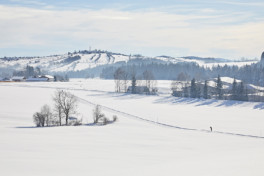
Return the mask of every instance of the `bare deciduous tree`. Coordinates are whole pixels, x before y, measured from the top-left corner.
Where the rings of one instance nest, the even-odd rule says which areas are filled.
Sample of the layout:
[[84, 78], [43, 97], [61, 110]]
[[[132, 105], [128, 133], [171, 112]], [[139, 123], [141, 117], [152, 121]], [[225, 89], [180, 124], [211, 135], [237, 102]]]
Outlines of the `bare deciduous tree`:
[[135, 74], [133, 73], [131, 77], [131, 90], [132, 88], [131, 93], [134, 94], [138, 92], [136, 92], [137, 80]]
[[63, 113], [61, 100], [63, 92], [64, 91], [57, 91], [55, 94], [55, 96], [53, 98], [55, 104], [54, 105], [54, 110], [58, 118], [59, 125], [61, 126], [62, 124]]
[[121, 90], [121, 81], [122, 79], [121, 78], [124, 71], [120, 68], [119, 68], [115, 71], [114, 76], [115, 82], [115, 86], [116, 92], [120, 92]]
[[129, 77], [129, 76], [128, 72], [124, 71], [122, 75], [122, 87], [124, 92], [126, 92], [128, 87]]
[[34, 123], [35, 123], [37, 127], [44, 127], [45, 123], [45, 116], [39, 112], [36, 112], [33, 116]]
[[94, 108], [93, 113], [94, 123], [98, 123], [98, 121], [101, 117], [102, 118], [106, 116], [101, 112], [101, 106], [100, 105], [96, 105], [95, 110]]
[[145, 86], [149, 89], [149, 93], [154, 93], [156, 90], [155, 91], [156, 81], [152, 72], [153, 71], [147, 70], [143, 72], [143, 78], [145, 81]]
[[48, 105], [44, 105], [41, 109], [41, 114], [45, 117], [46, 125], [46, 126], [50, 126], [51, 125], [52, 115], [51, 109]]
[[129, 80], [129, 74], [124, 70], [120, 68], [119, 68], [115, 71], [114, 76], [115, 82], [115, 86], [116, 92], [120, 92], [122, 91], [126, 92], [127, 90], [128, 78]]
[[[64, 91], [62, 90], [58, 90], [53, 98], [53, 99], [55, 103], [55, 108], [57, 108], [57, 110], [56, 111], [61, 113], [60, 115], [64, 114], [66, 122], [66, 125], [68, 125], [68, 121], [70, 114], [72, 114], [74, 113], [77, 106], [77, 99], [74, 95], [69, 92]], [[58, 118], [61, 120], [62, 115]]]
[[44, 127], [46, 123], [46, 126], [50, 126], [51, 124], [52, 117], [52, 113], [50, 107], [48, 105], [44, 105], [41, 109], [41, 111], [40, 112], [36, 112], [33, 116], [34, 123], [35, 123], [37, 127]]

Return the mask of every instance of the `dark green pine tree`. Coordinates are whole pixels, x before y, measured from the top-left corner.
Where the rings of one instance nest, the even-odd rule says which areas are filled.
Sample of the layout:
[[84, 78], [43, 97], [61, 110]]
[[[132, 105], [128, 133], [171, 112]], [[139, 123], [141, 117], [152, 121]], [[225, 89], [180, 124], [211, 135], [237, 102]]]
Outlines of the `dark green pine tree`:
[[243, 101], [248, 101], [248, 95], [247, 90], [246, 90], [243, 82], [241, 80], [241, 82], [238, 87], [238, 92], [237, 90], [238, 94], [238, 100]]
[[237, 83], [235, 77], [232, 85], [231, 95], [231, 99], [233, 100], [238, 100], [238, 88]]
[[201, 89], [199, 85], [197, 87], [197, 91], [196, 96], [197, 98], [201, 98]]
[[206, 79], [204, 83], [203, 93], [203, 97], [204, 99], [208, 99], [209, 98], [208, 95], [208, 82]]
[[196, 98], [197, 96], [197, 88], [195, 80], [195, 79], [194, 77], [191, 81], [191, 85], [190, 94], [191, 98]]
[[132, 82], [131, 88], [132, 86], [131, 90], [132, 88], [131, 93], [134, 94], [136, 93], [136, 78], [134, 74], [132, 76], [131, 84]]
[[221, 80], [220, 75], [218, 75], [216, 86], [217, 99], [223, 99], [223, 89], [222, 91], [223, 87], [223, 84]]
[[248, 92], [247, 86], [244, 90], [244, 100], [242, 101], [249, 101]]

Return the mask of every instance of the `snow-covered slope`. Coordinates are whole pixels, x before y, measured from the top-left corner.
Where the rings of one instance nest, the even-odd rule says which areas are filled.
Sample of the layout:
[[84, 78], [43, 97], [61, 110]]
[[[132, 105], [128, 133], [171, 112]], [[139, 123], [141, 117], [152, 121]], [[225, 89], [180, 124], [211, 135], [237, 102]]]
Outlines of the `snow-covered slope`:
[[210, 67], [218, 65], [235, 65], [242, 66], [248, 64], [256, 63], [258, 61], [233, 62], [227, 60], [211, 58], [188, 57], [176, 58], [165, 56], [160, 56], [152, 58], [139, 55], [133, 55], [133, 56], [116, 53], [107, 52], [101, 51], [78, 51], [80, 52], [69, 53], [61, 55], [48, 56], [44, 57], [38, 57], [8, 58], [4, 58], [0, 59], [0, 68], [12, 68], [18, 70], [24, 69], [28, 65], [35, 67], [38, 67], [44, 70], [51, 72], [60, 72], [75, 71], [79, 71], [99, 66], [112, 64], [119, 63], [124, 62], [122, 63], [126, 63], [129, 61], [134, 63], [132, 64], [144, 62], [172, 63], [187, 62], [194, 62], [202, 66]]
[[84, 70], [89, 68], [93, 68], [97, 66], [109, 64], [111, 64], [122, 61], [126, 62], [129, 60], [129, 56], [119, 54], [97, 53], [84, 53], [86, 54], [78, 53], [71, 53], [67, 54], [61, 55], [42, 57], [24, 58], [18, 58], [16, 59], [12, 58], [8, 60], [6, 59], [0, 59], [1, 68], [2, 67], [7, 67], [19, 69], [23, 69], [24, 68], [28, 65], [35, 67], [39, 67], [44, 70], [47, 70], [51, 72], [77, 71]]

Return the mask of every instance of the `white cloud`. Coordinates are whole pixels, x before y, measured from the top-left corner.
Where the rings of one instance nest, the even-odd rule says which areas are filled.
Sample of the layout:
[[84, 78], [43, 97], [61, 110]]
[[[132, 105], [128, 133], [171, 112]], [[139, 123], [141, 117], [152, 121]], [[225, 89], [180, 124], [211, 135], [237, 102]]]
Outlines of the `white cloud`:
[[[127, 12], [116, 10], [103, 9], [99, 10], [69, 10], [59, 11], [48, 9], [42, 10], [31, 8], [22, 7], [0, 6], [0, 48], [36, 47], [67, 48], [81, 49], [90, 45], [103, 49], [107, 49], [120, 52], [132, 52], [142, 51], [141, 48], [147, 48], [148, 52], [153, 47], [153, 52], [143, 53], [141, 54], [156, 55], [161, 54], [178, 55], [171, 50], [177, 51], [182, 48], [183, 52], [179, 55], [187, 55], [210, 56], [231, 58], [248, 57], [254, 57], [259, 55], [263, 48], [264, 44], [264, 36], [263, 38], [264, 25], [263, 21], [257, 21], [249, 23], [244, 23], [232, 24], [232, 22], [240, 21], [242, 17], [238, 15], [232, 16], [225, 14], [219, 15], [204, 15], [206, 14], [194, 15], [187, 14], [183, 15], [152, 11], [143, 12], [141, 11], [133, 11]], [[164, 48], [170, 48], [171, 53], [164, 53]], [[214, 12], [210, 9], [204, 10], [208, 12]]]
[[256, 7], [262, 6], [263, 7], [264, 6], [264, 2], [244, 2], [230, 1], [218, 1], [219, 3], [226, 4], [236, 5], [245, 6], [258, 6]]
[[11, 2], [20, 3], [24, 4], [39, 5], [45, 5], [47, 4], [39, 1], [33, 0], [8, 0]]

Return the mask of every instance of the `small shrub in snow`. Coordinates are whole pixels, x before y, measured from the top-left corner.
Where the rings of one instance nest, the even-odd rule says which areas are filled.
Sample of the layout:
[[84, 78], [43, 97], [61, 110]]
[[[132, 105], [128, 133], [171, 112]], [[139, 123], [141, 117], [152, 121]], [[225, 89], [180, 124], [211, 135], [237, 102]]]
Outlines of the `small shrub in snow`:
[[116, 115], [113, 116], [112, 120], [106, 117], [101, 111], [101, 107], [100, 105], [96, 105], [96, 106], [93, 112], [94, 122], [96, 124], [106, 125], [113, 122], [117, 121], [117, 119], [118, 119]]
[[72, 126], [78, 126], [82, 125], [82, 119], [79, 119], [71, 117], [69, 119], [69, 125]]
[[82, 124], [82, 119], [81, 119], [79, 120], [78, 120], [72, 125], [77, 126], [83, 125]]
[[105, 125], [110, 121], [105, 117], [102, 117], [102, 124]]
[[115, 114], [113, 117], [113, 122], [117, 121], [118, 119], [118, 118]]

